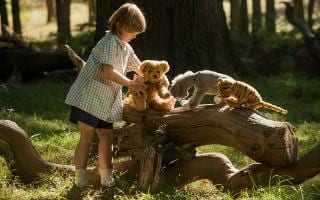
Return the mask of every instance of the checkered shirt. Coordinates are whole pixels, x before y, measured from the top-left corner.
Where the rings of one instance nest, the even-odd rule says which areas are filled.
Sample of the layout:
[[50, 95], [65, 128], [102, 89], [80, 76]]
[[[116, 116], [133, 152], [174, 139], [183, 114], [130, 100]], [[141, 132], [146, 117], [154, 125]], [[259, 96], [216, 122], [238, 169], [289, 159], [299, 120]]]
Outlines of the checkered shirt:
[[127, 43], [122, 41], [115, 35], [108, 31], [106, 35], [102, 38], [92, 50], [90, 55], [85, 65], [80, 72], [77, 78], [71, 87], [66, 98], [65, 103], [79, 108], [100, 119], [112, 123], [121, 120], [123, 111], [122, 88], [119, 84], [105, 78], [102, 67], [103, 63], [113, 66], [115, 70], [124, 75], [130, 71], [134, 71], [137, 66], [141, 63], [135, 54], [131, 46]]

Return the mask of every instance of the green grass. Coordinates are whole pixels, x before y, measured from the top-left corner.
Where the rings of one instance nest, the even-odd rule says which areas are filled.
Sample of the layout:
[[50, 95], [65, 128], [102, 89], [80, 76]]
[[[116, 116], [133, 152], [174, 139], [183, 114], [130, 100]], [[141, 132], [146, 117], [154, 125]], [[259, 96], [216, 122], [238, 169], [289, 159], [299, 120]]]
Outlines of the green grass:
[[[106, 190], [90, 188], [80, 191], [73, 187], [73, 175], [63, 175], [55, 172], [49, 175], [43, 175], [39, 181], [30, 185], [22, 184], [17, 177], [13, 178], [7, 167], [4, 159], [0, 158], [0, 199], [108, 199], [112, 198], [125, 200], [130, 199], [256, 199], [320, 199], [320, 178], [316, 177], [300, 185], [294, 186], [286, 186], [278, 185], [270, 187], [249, 189], [237, 194], [232, 194], [224, 192], [207, 180], [200, 180], [180, 188], [170, 187], [162, 188], [160, 192], [155, 194], [148, 192], [144, 193], [139, 191], [135, 180], [128, 180], [120, 175], [117, 187], [111, 190]], [[11, 85], [1, 84], [0, 89], [0, 118], [13, 120], [28, 133], [36, 149], [44, 159], [54, 163], [71, 164], [74, 150], [79, 138], [78, 129], [68, 121], [69, 107], [63, 102], [71, 83], [48, 80], [39, 80], [34, 82], [22, 85]], [[320, 109], [319, 92], [320, 80], [303, 76], [287, 75], [268, 77], [256, 79], [242, 80], [257, 88], [264, 100], [268, 101], [287, 109], [289, 114], [285, 115], [265, 110], [259, 110], [270, 119], [291, 122], [296, 128], [296, 134], [299, 140], [299, 156], [303, 155], [318, 144], [320, 140]], [[198, 153], [207, 152], [220, 152], [226, 155], [238, 169], [242, 167], [254, 162], [237, 150], [220, 145], [209, 145], [197, 148]], [[206, 97], [203, 103], [211, 103], [211, 97]]]

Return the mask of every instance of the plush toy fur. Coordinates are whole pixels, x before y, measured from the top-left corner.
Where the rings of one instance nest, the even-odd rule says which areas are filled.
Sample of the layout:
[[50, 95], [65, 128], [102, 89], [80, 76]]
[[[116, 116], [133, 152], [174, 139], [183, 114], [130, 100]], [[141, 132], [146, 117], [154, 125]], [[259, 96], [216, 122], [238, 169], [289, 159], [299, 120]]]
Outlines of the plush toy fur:
[[267, 102], [263, 101], [260, 95], [256, 89], [250, 85], [244, 82], [227, 79], [219, 78], [218, 81], [218, 95], [225, 99], [228, 106], [232, 108], [236, 108], [243, 107], [253, 109], [264, 108], [268, 109], [285, 114], [288, 112], [284, 109]]
[[138, 67], [138, 70], [142, 76], [142, 77], [135, 76], [136, 81], [144, 82], [147, 86], [146, 93], [138, 95], [139, 94], [131, 92], [129, 89], [128, 94], [129, 94], [128, 99], [128, 104], [134, 108], [138, 111], [143, 111], [148, 107], [153, 108], [159, 110], [164, 110], [168, 111], [174, 108], [175, 101], [175, 97], [171, 96], [168, 90], [169, 84], [168, 79], [165, 74], [169, 71], [170, 67], [166, 61], [146, 60]]
[[[217, 95], [217, 86], [219, 78], [231, 79], [233, 80], [230, 76], [207, 70], [199, 71], [194, 74], [192, 71], [188, 71], [175, 77], [172, 82], [172, 85], [170, 89], [170, 92], [175, 98], [180, 99], [186, 98], [189, 95], [188, 90], [194, 85], [194, 92], [192, 96], [187, 100], [181, 100], [180, 103], [184, 110], [188, 110], [193, 109], [198, 106], [205, 95]], [[220, 97], [215, 96], [214, 100], [216, 104], [220, 103], [221, 101]]]

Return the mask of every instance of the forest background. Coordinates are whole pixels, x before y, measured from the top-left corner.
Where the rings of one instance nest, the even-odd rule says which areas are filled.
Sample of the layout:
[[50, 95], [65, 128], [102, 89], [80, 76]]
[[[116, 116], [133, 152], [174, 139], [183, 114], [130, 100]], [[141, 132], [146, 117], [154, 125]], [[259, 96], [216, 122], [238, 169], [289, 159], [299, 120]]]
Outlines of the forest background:
[[[262, 111], [269, 119], [291, 122], [296, 128], [296, 133], [299, 140], [299, 157], [303, 155], [319, 143], [320, 113], [319, 89], [320, 84], [319, 75], [320, 63], [314, 49], [310, 48], [306, 38], [308, 36], [288, 22], [285, 13], [285, 5], [277, 0], [233, 0], [215, 1], [177, 0], [149, 1], [138, 0], [134, 1], [145, 12], [148, 23], [148, 30], [131, 43], [140, 59], [167, 59], [172, 68], [168, 75], [170, 80], [178, 74], [190, 70], [196, 71], [206, 69], [229, 74], [240, 80], [247, 82], [256, 87], [265, 100], [288, 109], [288, 115], [280, 115], [272, 112]], [[85, 60], [88, 56], [92, 48], [106, 30], [107, 20], [111, 13], [125, 1], [79, 0], [46, 0], [14, 0], [10, 1], [0, 0], [1, 9], [0, 70], [0, 118], [13, 120], [28, 133], [37, 151], [47, 160], [55, 163], [72, 164], [72, 156], [79, 137], [77, 128], [68, 122], [69, 107], [63, 103], [66, 94], [76, 75], [73, 71], [73, 66], [63, 49], [63, 44], [68, 44]], [[298, 186], [286, 186], [280, 185], [264, 188], [252, 188], [237, 194], [228, 193], [213, 185], [207, 180], [196, 181], [181, 188], [169, 186], [158, 193], [142, 192], [138, 189], [135, 180], [128, 180], [119, 176], [119, 184], [113, 190], [93, 189], [79, 191], [73, 187], [73, 175], [67, 176], [56, 173], [43, 176], [39, 182], [30, 184], [23, 184], [18, 177], [13, 177], [4, 159], [0, 158], [0, 198], [7, 199], [107, 199], [111, 198], [120, 199], [258, 199], [316, 199], [320, 197], [320, 179], [316, 177]], [[295, 6], [295, 16], [303, 21], [314, 37], [313, 43], [319, 41], [320, 27], [320, 2], [316, 0], [305, 1], [295, 0], [289, 2]], [[231, 148], [219, 145], [210, 145], [197, 148], [197, 152], [221, 152], [228, 156], [235, 166], [240, 168], [254, 162], [243, 154]], [[207, 98], [202, 103], [211, 103], [211, 99]]]

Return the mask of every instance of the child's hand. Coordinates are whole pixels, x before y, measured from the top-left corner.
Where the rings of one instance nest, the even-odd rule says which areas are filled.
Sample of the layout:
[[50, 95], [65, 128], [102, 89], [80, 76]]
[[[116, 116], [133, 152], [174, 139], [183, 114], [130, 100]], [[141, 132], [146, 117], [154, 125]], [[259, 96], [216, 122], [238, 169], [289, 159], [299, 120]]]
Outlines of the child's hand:
[[141, 76], [137, 74], [135, 74], [134, 73], [133, 80], [139, 83], [144, 83], [144, 78]]
[[128, 89], [130, 92], [137, 93], [139, 97], [143, 97], [141, 96], [147, 91], [145, 91], [147, 86], [143, 83], [139, 82], [136, 80], [131, 80], [129, 84]]

